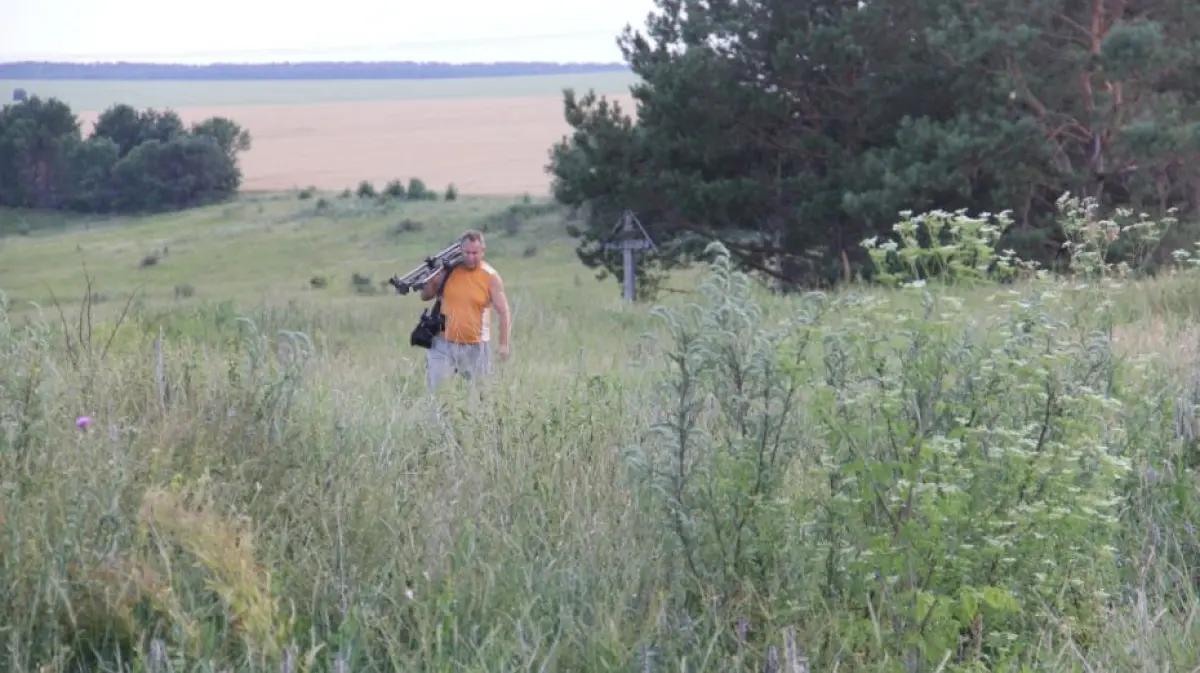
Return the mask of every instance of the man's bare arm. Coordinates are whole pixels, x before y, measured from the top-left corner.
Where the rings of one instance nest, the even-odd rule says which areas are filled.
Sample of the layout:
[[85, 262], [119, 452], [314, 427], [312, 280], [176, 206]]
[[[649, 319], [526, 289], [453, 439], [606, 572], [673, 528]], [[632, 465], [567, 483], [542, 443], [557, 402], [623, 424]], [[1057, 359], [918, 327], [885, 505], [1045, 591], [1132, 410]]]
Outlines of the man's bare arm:
[[428, 301], [433, 299], [445, 276], [445, 269], [440, 269], [426, 281], [426, 283], [421, 290], [420, 296], [423, 301]]
[[491, 301], [499, 318], [500, 326], [499, 344], [501, 348], [508, 348], [510, 341], [512, 321], [510, 309], [507, 299], [503, 282], [499, 274], [493, 276], [490, 289]]

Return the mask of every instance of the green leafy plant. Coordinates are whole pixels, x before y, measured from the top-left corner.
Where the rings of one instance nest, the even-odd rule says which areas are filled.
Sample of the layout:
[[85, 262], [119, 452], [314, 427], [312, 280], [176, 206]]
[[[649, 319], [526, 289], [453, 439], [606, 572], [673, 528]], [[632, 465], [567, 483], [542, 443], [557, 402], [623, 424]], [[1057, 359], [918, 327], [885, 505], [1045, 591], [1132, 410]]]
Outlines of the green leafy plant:
[[[1127, 208], [1115, 208], [1109, 217], [1099, 217], [1099, 204], [1094, 197], [1081, 198], [1065, 192], [1056, 202], [1060, 224], [1067, 239], [1063, 246], [1071, 255], [1070, 272], [1078, 278], [1089, 280], [1104, 278], [1116, 278], [1125, 279], [1143, 275], [1150, 266], [1153, 254], [1165, 235], [1178, 224], [1177, 209], [1170, 208], [1161, 219], [1155, 220], [1143, 212], [1134, 217], [1134, 210]], [[1122, 259], [1112, 260], [1118, 250]]]
[[974, 661], [1004, 668], [1029, 656], [1029, 638], [1059, 618], [1094, 629], [1102, 593], [1115, 576], [1116, 485], [1130, 466], [1113, 452], [1108, 438], [1117, 402], [1102, 395], [1113, 365], [1102, 334], [1072, 342], [1062, 337], [1063, 322], [1055, 318], [1052, 295], [1038, 292], [1004, 305], [1005, 310], [978, 322], [964, 321], [957, 305], [925, 293], [920, 310], [855, 311], [842, 327], [824, 335], [828, 375], [809, 404], [820, 417], [832, 492], [824, 505], [830, 598], [862, 610], [861, 632], [873, 633], [877, 646], [917, 667], [938, 662], [947, 651], [958, 662]]
[[[801, 633], [824, 632], [818, 662], [900, 660], [908, 671], [952, 663], [965, 669], [996, 670], [1038, 661], [1039, 635], [1061, 629], [1080, 648], [1094, 643], [1122, 573], [1121, 494], [1132, 470], [1122, 427], [1121, 363], [1112, 350], [1110, 311], [1081, 311], [1102, 289], [1052, 283], [1046, 275], [985, 299], [986, 311], [940, 291], [807, 298], [784, 320], [771, 320], [745, 277], [729, 270], [727, 256], [718, 247], [697, 304], [656, 309], [670, 339], [655, 431], [630, 456], [657, 495], [662, 527], [672, 532], [687, 588], [675, 605], [692, 620], [796, 623]], [[890, 248], [905, 260], [909, 285], [935, 268], [972, 285], [983, 283], [988, 268], [1015, 273], [1034, 269], [987, 246], [996, 234], [985, 221], [958, 214], [908, 217], [900, 231], [910, 245], [919, 226], [950, 233], [959, 241], [925, 253], [919, 245]], [[747, 666], [746, 640], [725, 636], [726, 652]], [[789, 531], [805, 531], [803, 544], [789, 543]]]
[[934, 278], [944, 282], [969, 283], [985, 280], [991, 265], [996, 258], [994, 247], [1004, 229], [1012, 222], [1007, 210], [994, 216], [986, 213], [978, 217], [970, 217], [964, 208], [953, 212], [938, 210], [914, 215], [913, 211], [901, 211], [901, 221], [892, 226], [898, 240], [882, 240], [876, 236], [861, 242], [877, 268], [878, 280], [886, 284], [922, 284], [925, 279]]
[[662, 509], [664, 526], [675, 535], [682, 571], [690, 574], [697, 590], [682, 599], [692, 610], [709, 603], [734, 612], [748, 587], [765, 585], [779, 564], [786, 533], [780, 526], [781, 499], [792, 464], [806, 454], [799, 405], [806, 348], [798, 333], [805, 333], [819, 322], [822, 304], [820, 295], [813, 295], [796, 316], [772, 323], [753, 296], [751, 279], [732, 268], [728, 252], [718, 243], [708, 249], [714, 256], [709, 275], [699, 289], [705, 303], [690, 304], [678, 309], [657, 308], [653, 312], [665, 325], [670, 341], [664, 354], [671, 372], [660, 388], [660, 415], [646, 440], [629, 455], [638, 472], [647, 479]]

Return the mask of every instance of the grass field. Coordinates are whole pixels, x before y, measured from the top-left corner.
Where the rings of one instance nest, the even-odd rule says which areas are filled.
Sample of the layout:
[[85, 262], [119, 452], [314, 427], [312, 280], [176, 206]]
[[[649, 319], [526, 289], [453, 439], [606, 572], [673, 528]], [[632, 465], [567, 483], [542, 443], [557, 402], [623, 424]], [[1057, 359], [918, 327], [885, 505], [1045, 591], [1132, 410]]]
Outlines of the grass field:
[[20, 87], [40, 96], [56, 96], [69, 103], [85, 122], [85, 133], [102, 110], [120, 101], [140, 108], [173, 109], [188, 123], [214, 115], [228, 116], [252, 132], [253, 148], [242, 156], [245, 189], [256, 192], [312, 186], [332, 190], [353, 187], [362, 179], [378, 183], [418, 176], [442, 189], [451, 181], [466, 192], [478, 194], [545, 194], [550, 181], [544, 170], [550, 146], [570, 130], [562, 116], [562, 88], [612, 95], [632, 111], [628, 88], [637, 78], [628, 72], [591, 74], [443, 80], [212, 82], [139, 81], [0, 81], [0, 93]]
[[[65, 219], [47, 214], [0, 212], [0, 548], [0, 633], [4, 671], [796, 671], [805, 657], [813, 671], [1175, 671], [1200, 667], [1197, 447], [1200, 443], [1200, 277], [1183, 269], [1134, 284], [1099, 266], [1079, 266], [1077, 279], [896, 289], [850, 287], [825, 295], [774, 297], [718, 263], [675, 276], [658, 307], [621, 305], [616, 281], [599, 282], [574, 259], [562, 212], [533, 198], [465, 195], [454, 203], [341, 198], [335, 192], [250, 194], [230, 204], [147, 218]], [[386, 277], [412, 268], [469, 226], [487, 230], [488, 259], [503, 273], [515, 314], [514, 357], [478, 388], [459, 383], [426, 393], [422, 352], [406, 342], [422, 304], [383, 287]]]
[[[926, 307], [920, 290], [839, 292], [819, 317], [803, 299], [771, 297], [717, 271], [679, 276], [664, 304], [680, 321], [675, 332], [640, 307], [621, 306], [615, 282], [599, 283], [573, 259], [560, 212], [513, 197], [413, 203], [325, 197], [327, 206], [281, 193], [171, 216], [126, 220], [53, 222], [5, 213], [47, 227], [0, 241], [0, 285], [10, 301], [0, 342], [3, 448], [0, 452], [0, 566], [8, 671], [64, 671], [99, 656], [96, 671], [170, 660], [175, 670], [761, 670], [769, 658], [787, 659], [786, 633], [793, 632], [814, 670], [1007, 670], [1005, 655], [1032, 660], [1031, 670], [1191, 670], [1200, 663], [1195, 630], [1192, 451], [1198, 281], [1186, 273], [1117, 288], [1057, 284], [934, 291]], [[379, 287], [469, 226], [487, 227], [489, 258], [505, 275], [515, 313], [514, 356], [482, 390], [458, 385], [425, 395], [421, 352], [406, 345], [420, 302]], [[920, 593], [905, 580], [873, 599], [867, 568], [921, 570]], [[953, 485], [974, 497], [932, 494], [904, 506], [907, 483]], [[950, 441], [980, 449], [999, 441], [1008, 453], [962, 453], [952, 469], [939, 462]], [[924, 451], [900, 461], [889, 447], [914, 431], [929, 435]], [[656, 431], [695, 402], [703, 405], [692, 431]], [[865, 500], [829, 492], [834, 474], [879, 493]], [[962, 435], [953, 418], [987, 415], [990, 435]], [[1036, 474], [1039, 494], [988, 518]], [[946, 603], [933, 619], [909, 606], [912, 594]], [[736, 380], [767, 395], [739, 413]], [[1017, 451], [1045, 427], [1051, 434], [1046, 455]], [[874, 498], [910, 523], [893, 530]], [[690, 524], [681, 538], [671, 508], [682, 507]], [[694, 337], [702, 339], [676, 362], [669, 353]], [[708, 308], [690, 322], [683, 310], [693, 301]], [[84, 308], [84, 264], [95, 285]], [[1082, 482], [1071, 465], [1098, 464]], [[1043, 417], [1047, 390], [1060, 410]]]

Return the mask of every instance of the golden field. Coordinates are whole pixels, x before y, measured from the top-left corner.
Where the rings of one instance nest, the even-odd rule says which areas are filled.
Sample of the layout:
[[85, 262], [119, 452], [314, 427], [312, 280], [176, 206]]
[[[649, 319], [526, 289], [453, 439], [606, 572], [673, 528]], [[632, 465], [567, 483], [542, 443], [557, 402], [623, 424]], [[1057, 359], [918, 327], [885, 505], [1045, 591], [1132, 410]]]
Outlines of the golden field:
[[41, 96], [58, 96], [69, 103], [82, 120], [85, 134], [103, 109], [115, 103], [175, 110], [187, 123], [215, 115], [229, 116], [251, 132], [253, 148], [241, 157], [245, 191], [271, 191], [312, 186], [337, 191], [368, 179], [380, 187], [388, 181], [416, 176], [438, 190], [452, 182], [466, 193], [484, 195], [545, 194], [550, 181], [544, 169], [550, 147], [570, 130], [562, 115], [562, 88], [571, 87], [582, 93], [590, 89], [619, 101], [626, 110], [634, 109], [627, 87], [635, 78], [627, 73], [588, 74], [449, 80], [210, 82], [0, 81], [0, 91], [23, 87]]
[[548, 148], [570, 130], [562, 118], [561, 96], [506, 99], [459, 99], [400, 102], [372, 102], [202, 108], [185, 108], [178, 111], [187, 123], [214, 115], [229, 116], [252, 132], [254, 147], [241, 158], [247, 191], [273, 191], [311, 186], [331, 190], [352, 187], [365, 178], [381, 186], [389, 180], [420, 176], [435, 190], [454, 182], [464, 192], [483, 195], [545, 194], [550, 180], [544, 170]]

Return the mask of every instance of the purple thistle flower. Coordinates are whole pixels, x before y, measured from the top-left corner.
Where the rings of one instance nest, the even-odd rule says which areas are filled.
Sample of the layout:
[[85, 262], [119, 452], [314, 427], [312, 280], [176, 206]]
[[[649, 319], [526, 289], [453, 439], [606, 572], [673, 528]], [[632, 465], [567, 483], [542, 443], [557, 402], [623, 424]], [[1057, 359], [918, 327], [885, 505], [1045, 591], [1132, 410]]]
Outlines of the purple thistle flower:
[[81, 416], [77, 418], [75, 423], [78, 429], [82, 431], [86, 430], [90, 422], [90, 418], [87, 416]]

